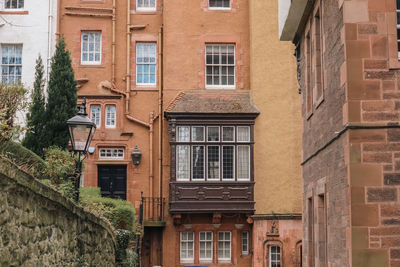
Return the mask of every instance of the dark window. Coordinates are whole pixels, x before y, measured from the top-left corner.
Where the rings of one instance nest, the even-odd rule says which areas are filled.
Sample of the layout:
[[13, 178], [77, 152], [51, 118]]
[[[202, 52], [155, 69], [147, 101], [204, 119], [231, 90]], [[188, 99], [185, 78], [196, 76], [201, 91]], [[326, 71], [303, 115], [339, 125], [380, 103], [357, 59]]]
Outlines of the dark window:
[[209, 0], [209, 7], [212, 8], [230, 8], [230, 0]]
[[5, 9], [19, 9], [24, 8], [24, 0], [6, 0], [5, 3]]

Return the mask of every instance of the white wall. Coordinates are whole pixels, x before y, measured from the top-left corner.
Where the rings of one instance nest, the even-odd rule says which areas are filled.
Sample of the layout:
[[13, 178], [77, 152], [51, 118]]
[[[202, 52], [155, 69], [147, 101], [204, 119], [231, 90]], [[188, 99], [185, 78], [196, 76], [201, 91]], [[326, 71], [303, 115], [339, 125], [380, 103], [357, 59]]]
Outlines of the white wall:
[[[24, 0], [24, 8], [12, 11], [28, 11], [27, 15], [7, 14], [3, 13], [12, 10], [4, 9], [4, 4], [5, 0], [0, 0], [0, 15], [0, 40], [0, 44], [23, 44], [22, 59], [22, 81], [27, 89], [32, 89], [34, 80], [35, 70], [35, 62], [39, 54], [42, 56], [45, 69], [47, 75], [49, 56], [51, 57], [55, 49], [56, 37], [57, 9], [57, 0]], [[18, 116], [19, 120], [24, 116], [20, 113]]]

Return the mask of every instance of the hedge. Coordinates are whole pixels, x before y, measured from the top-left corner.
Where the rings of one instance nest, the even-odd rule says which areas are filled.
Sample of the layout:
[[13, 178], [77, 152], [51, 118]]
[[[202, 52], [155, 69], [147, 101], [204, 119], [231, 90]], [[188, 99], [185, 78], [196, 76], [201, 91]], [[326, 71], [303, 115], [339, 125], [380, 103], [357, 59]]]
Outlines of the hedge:
[[122, 229], [126, 230], [133, 231], [135, 218], [135, 210], [131, 203], [127, 201], [119, 199], [114, 199], [101, 197], [100, 192], [100, 188], [96, 187], [80, 187], [80, 199], [83, 206], [89, 209], [99, 213], [108, 219], [111, 223], [115, 229]]

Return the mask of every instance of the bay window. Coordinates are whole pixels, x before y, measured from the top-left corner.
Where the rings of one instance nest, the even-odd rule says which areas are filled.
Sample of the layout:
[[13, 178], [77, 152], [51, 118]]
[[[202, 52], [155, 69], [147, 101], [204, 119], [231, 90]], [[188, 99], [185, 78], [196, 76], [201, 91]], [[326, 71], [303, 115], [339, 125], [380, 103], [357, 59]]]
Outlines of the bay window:
[[230, 181], [241, 180], [250, 181], [251, 157], [250, 126], [227, 126], [205, 125], [182, 125], [177, 127], [176, 132], [176, 180], [179, 181]]

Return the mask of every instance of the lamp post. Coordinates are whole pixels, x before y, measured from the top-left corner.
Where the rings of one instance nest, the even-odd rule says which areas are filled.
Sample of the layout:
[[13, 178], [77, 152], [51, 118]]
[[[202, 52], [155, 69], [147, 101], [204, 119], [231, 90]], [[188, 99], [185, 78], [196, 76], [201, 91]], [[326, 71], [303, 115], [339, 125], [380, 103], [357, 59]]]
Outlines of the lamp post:
[[75, 199], [77, 203], [79, 199], [79, 195], [80, 177], [82, 169], [82, 163], [86, 156], [89, 145], [96, 129], [96, 125], [87, 117], [86, 108], [86, 100], [84, 97], [82, 104], [79, 108], [78, 114], [67, 121], [71, 142], [72, 147], [72, 151], [75, 155], [77, 154], [76, 160], [75, 179], [75, 192], [76, 190]]

